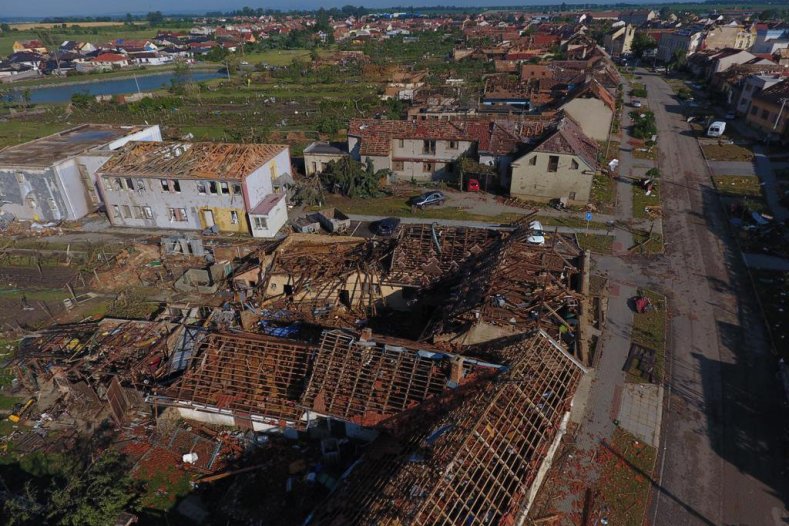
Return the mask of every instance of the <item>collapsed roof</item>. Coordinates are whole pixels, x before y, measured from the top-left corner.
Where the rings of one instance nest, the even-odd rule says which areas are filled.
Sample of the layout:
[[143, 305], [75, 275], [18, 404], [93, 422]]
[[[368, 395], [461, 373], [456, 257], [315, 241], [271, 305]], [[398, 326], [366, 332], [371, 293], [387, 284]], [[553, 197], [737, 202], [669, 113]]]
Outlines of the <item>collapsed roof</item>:
[[512, 524], [530, 505], [538, 472], [552, 444], [561, 434], [562, 424], [584, 369], [543, 331], [513, 345], [518, 349], [510, 353], [518, 357], [511, 367], [490, 381], [474, 382], [445, 396], [440, 403], [427, 404], [407, 416], [407, 421], [378, 436], [360, 460], [349, 469], [332, 495], [315, 512], [307, 522], [311, 525], [376, 525], [383, 524], [442, 525]]

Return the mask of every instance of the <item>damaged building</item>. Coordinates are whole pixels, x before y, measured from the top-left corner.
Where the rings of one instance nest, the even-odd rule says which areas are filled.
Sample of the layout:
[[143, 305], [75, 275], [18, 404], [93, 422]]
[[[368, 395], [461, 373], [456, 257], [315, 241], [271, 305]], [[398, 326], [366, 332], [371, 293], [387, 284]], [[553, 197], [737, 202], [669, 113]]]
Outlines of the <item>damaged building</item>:
[[422, 405], [399, 421], [395, 418], [344, 475], [332, 495], [314, 511], [306, 522], [310, 525], [369, 525], [388, 524], [439, 525], [516, 524], [526, 515], [566, 428], [573, 397], [585, 368], [544, 332], [538, 333], [513, 345], [518, 348], [510, 353], [518, 358], [492, 381], [471, 382], [467, 387], [448, 392], [436, 403]]
[[98, 169], [120, 148], [130, 141], [150, 141], [157, 142], [162, 140], [159, 126], [126, 126], [86, 124], [0, 151], [0, 211], [13, 214], [17, 219], [47, 222], [79, 219], [96, 210], [101, 203], [101, 195], [98, 189], [95, 175]]
[[130, 144], [108, 161], [99, 171], [99, 180], [110, 221], [115, 226], [190, 230], [211, 229], [223, 232], [249, 232], [255, 237], [272, 238], [287, 221], [286, 197], [281, 187], [292, 179], [289, 147], [285, 145], [165, 142], [156, 144], [135, 142]]

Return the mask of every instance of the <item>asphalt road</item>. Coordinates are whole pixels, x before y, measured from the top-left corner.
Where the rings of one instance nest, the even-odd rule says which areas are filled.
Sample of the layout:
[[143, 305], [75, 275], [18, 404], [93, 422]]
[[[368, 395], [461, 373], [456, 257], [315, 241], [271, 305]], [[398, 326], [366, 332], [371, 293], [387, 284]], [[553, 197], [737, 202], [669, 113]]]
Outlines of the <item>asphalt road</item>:
[[666, 256], [642, 273], [670, 298], [668, 385], [661, 440], [661, 452], [654, 480], [651, 508], [648, 518], [653, 524], [674, 526], [695, 524], [760, 525], [786, 524], [789, 520], [784, 500], [786, 488], [782, 439], [784, 418], [783, 397], [776, 377], [777, 362], [768, 349], [764, 328], [742, 261], [727, 228], [726, 218], [710, 183], [708, 168], [668, 85], [658, 76], [641, 72], [649, 95], [649, 106], [656, 115], [664, 213], [664, 238], [667, 242]]

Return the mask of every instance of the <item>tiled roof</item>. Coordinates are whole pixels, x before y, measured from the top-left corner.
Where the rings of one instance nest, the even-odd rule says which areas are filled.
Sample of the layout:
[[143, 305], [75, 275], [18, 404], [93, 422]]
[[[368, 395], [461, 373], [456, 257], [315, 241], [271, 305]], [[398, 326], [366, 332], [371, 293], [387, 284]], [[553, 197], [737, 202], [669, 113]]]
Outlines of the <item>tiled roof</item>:
[[789, 80], [784, 80], [762, 91], [757, 95], [752, 98], [774, 104], [782, 104], [783, 99], [789, 101]]
[[391, 148], [391, 139], [455, 140], [470, 140], [466, 131], [455, 123], [443, 121], [415, 121], [364, 119], [352, 119], [349, 125], [348, 135], [361, 138], [360, 155], [379, 156], [389, 155]]
[[576, 155], [582, 159], [588, 165], [593, 168], [597, 168], [597, 160], [598, 146], [596, 142], [586, 136], [582, 131], [580, 127], [575, 121], [568, 117], [564, 117], [557, 127], [556, 131], [534, 149], [534, 151], [547, 153], [572, 154]]
[[199, 179], [206, 178], [215, 178], [241, 180], [282, 152], [288, 150], [288, 145], [264, 144], [234, 144], [201, 142], [191, 143], [167, 142], [130, 142], [100, 168], [102, 174], [147, 177], [166, 177]]

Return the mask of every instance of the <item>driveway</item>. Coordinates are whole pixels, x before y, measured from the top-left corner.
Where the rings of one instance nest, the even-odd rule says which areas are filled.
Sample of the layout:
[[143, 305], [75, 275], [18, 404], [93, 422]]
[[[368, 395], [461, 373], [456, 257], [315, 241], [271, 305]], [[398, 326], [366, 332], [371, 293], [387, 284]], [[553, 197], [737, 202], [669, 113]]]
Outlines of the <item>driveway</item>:
[[666, 255], [660, 266], [644, 276], [670, 297], [670, 310], [667, 396], [650, 519], [657, 525], [716, 524], [782, 525], [788, 517], [782, 498], [786, 493], [786, 483], [780, 474], [783, 468], [781, 390], [776, 379], [777, 361], [768, 350], [764, 327], [742, 260], [728, 231], [726, 218], [711, 184], [708, 171], [698, 145], [682, 115], [668, 85], [660, 77], [644, 72], [642, 77], [649, 94], [649, 105], [656, 117], [660, 153], [659, 166], [663, 176], [664, 237], [668, 241]]

